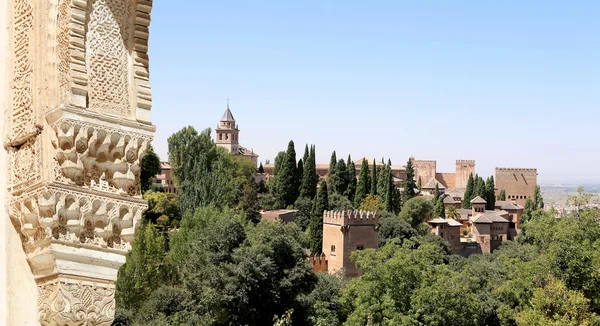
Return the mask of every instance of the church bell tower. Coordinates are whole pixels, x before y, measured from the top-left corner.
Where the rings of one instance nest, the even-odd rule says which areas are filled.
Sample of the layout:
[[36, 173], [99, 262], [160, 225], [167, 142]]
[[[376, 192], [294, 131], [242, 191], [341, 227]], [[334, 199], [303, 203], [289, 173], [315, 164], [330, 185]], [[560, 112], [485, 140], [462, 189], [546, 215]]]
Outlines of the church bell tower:
[[227, 103], [227, 108], [222, 117], [216, 130], [216, 142], [217, 146], [223, 147], [229, 150], [231, 153], [235, 155], [239, 153], [239, 130], [228, 104]]

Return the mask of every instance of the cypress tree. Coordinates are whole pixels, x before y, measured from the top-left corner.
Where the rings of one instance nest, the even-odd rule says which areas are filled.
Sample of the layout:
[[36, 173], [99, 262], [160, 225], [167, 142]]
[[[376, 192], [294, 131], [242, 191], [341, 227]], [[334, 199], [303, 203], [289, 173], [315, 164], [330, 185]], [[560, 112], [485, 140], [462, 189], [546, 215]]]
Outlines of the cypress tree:
[[441, 218], [445, 218], [446, 217], [444, 204], [443, 202], [443, 198], [441, 195], [434, 203], [434, 218], [441, 217]]
[[336, 179], [335, 177], [336, 184], [333, 191], [339, 194], [343, 194], [346, 193], [349, 183], [348, 170], [345, 161], [342, 159], [340, 159], [337, 164], [336, 167]]
[[482, 177], [477, 176], [477, 178], [475, 184], [474, 197], [478, 196], [484, 199], [486, 198], [486, 187], [485, 182]]
[[264, 168], [262, 162], [260, 162], [259, 167], [257, 171], [258, 173], [263, 174], [264, 172]]
[[393, 178], [392, 176], [391, 171], [387, 173], [386, 183], [387, 185], [385, 195], [385, 207], [386, 211], [390, 212], [394, 212], [395, 209], [394, 204], [394, 194], [395, 196], [394, 190], [395, 188], [393, 182]]
[[336, 166], [337, 162], [336, 153], [334, 150], [333, 152], [330, 159], [328, 174], [328, 179], [332, 177], [332, 175], [334, 175], [336, 171]]
[[543, 209], [544, 207], [544, 203], [540, 187], [536, 185], [536, 187], [534, 191], [533, 199], [533, 208], [534, 210]]
[[369, 194], [369, 190], [371, 186], [369, 176], [369, 169], [367, 160], [363, 159], [356, 188], [356, 190], [354, 199], [355, 207], [359, 207], [363, 199]]
[[304, 163], [303, 159], [299, 159], [297, 164], [296, 175], [296, 180], [298, 188], [296, 197], [299, 197], [301, 189], [302, 181], [304, 172], [304, 166], [303, 168]]
[[294, 147], [294, 142], [290, 140], [281, 169], [278, 176], [278, 180], [280, 191], [280, 202], [286, 207], [293, 204], [296, 200], [298, 196], [299, 183], [297, 179], [296, 153]]
[[496, 197], [495, 194], [495, 184], [493, 176], [492, 176], [487, 179], [487, 181], [485, 185], [486, 198], [485, 198], [487, 202], [486, 207], [486, 209], [490, 210], [494, 210], [495, 208]]
[[474, 187], [474, 180], [472, 172], [469, 176], [465, 192], [463, 198], [463, 208], [467, 209], [471, 208], [471, 200], [473, 199]]
[[382, 165], [378, 170], [377, 175], [378, 173], [377, 180], [377, 193], [382, 199], [385, 204], [385, 197], [387, 193], [388, 183], [388, 176], [386, 176], [390, 173], [391, 169], [388, 164], [382, 164]]
[[406, 171], [406, 179], [404, 182], [404, 184], [403, 203], [405, 203], [410, 199], [415, 197], [416, 196], [415, 191], [416, 186], [415, 183], [414, 166], [413, 168], [412, 160], [408, 159], [410, 160], [407, 162]]
[[320, 185], [316, 199], [313, 208], [311, 215], [311, 220], [309, 225], [310, 229], [309, 240], [309, 244], [311, 252], [311, 255], [320, 254], [322, 251], [323, 218], [323, 212], [328, 209], [329, 205], [328, 202], [328, 198], [327, 185], [326, 181], [322, 181]]
[[309, 149], [308, 144], [305, 144], [305, 148], [302, 160], [305, 165], [308, 160], [309, 154]]
[[498, 200], [502, 201], [506, 201], [506, 193], [505, 189], [501, 189], [500, 192], [499, 197], [498, 195]]
[[351, 159], [350, 155], [349, 154], [347, 162], [347, 167], [348, 173], [347, 171], [348, 181], [348, 187], [345, 194], [348, 199], [352, 202], [354, 202], [354, 199], [356, 191], [357, 183], [356, 174], [356, 170], [354, 162]]
[[418, 178], [417, 185], [417, 189], [420, 190], [422, 189], [422, 180], [420, 175]]
[[433, 204], [435, 205], [438, 201], [439, 197], [440, 199], [441, 194], [439, 189], [439, 185], [436, 183], [435, 189], [434, 191]]
[[377, 179], [377, 165], [375, 159], [373, 159], [373, 168], [371, 171], [372, 174], [371, 179], [371, 186], [370, 193], [374, 195], [377, 195], [377, 188], [378, 184]]
[[280, 151], [275, 158], [274, 163], [273, 175], [276, 176], [278, 175], [282, 168], [286, 153], [285, 151]]
[[300, 192], [300, 196], [307, 198], [311, 200], [315, 197], [317, 190], [317, 186], [318, 176], [316, 171], [315, 154], [314, 148], [312, 145], [311, 148], [310, 153], [303, 165], [303, 172], [301, 188]]

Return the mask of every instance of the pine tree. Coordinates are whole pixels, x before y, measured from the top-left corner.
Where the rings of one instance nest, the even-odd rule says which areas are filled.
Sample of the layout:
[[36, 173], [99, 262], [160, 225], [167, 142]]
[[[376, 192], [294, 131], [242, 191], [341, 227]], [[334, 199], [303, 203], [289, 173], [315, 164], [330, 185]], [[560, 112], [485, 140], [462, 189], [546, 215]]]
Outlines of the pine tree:
[[473, 196], [474, 192], [474, 178], [472, 172], [469, 176], [465, 192], [463, 196], [463, 208], [468, 209], [472, 208], [471, 207], [471, 200], [475, 197]]
[[377, 179], [377, 165], [375, 159], [373, 159], [373, 167], [371, 171], [372, 175], [371, 176], [371, 186], [370, 193], [374, 195], [377, 195], [377, 188], [378, 184]]
[[498, 198], [499, 201], [506, 201], [506, 193], [505, 189], [501, 189]]
[[322, 251], [322, 244], [323, 222], [323, 212], [329, 208], [328, 200], [327, 183], [326, 181], [322, 181], [319, 187], [318, 193], [311, 214], [309, 241], [310, 251], [311, 249], [311, 255], [320, 254]]
[[363, 159], [360, 171], [358, 180], [354, 199], [355, 207], [358, 207], [364, 199], [369, 193], [371, 186], [369, 175], [369, 169], [367, 160]]
[[294, 142], [290, 141], [284, 158], [283, 163], [278, 176], [278, 180], [280, 191], [280, 203], [282, 203], [284, 208], [291, 205], [295, 202], [298, 196], [299, 183], [297, 179], [298, 175], [297, 176], [296, 156], [294, 146]]
[[349, 154], [347, 162], [347, 166], [348, 186], [345, 195], [351, 202], [354, 202], [354, 198], [356, 190], [357, 183], [356, 176], [356, 170], [354, 162], [351, 159], [350, 155]]
[[544, 209], [544, 203], [543, 198], [541, 192], [540, 186], [535, 185], [537, 186], [536, 187], [534, 191], [533, 199], [533, 204], [534, 210]]
[[418, 178], [417, 185], [417, 189], [420, 190], [422, 189], [422, 180], [420, 175]]
[[410, 199], [415, 197], [416, 196], [415, 191], [416, 186], [415, 183], [414, 166], [413, 168], [412, 160], [408, 159], [410, 160], [407, 162], [406, 171], [406, 179], [404, 182], [404, 186], [403, 201], [401, 202], [405, 203]]
[[336, 169], [337, 169], [336, 174], [337, 183], [336, 188], [336, 192], [342, 195], [346, 193], [347, 190], [349, 185], [350, 179], [347, 166], [344, 160], [340, 159], [337, 164]]
[[494, 210], [495, 208], [496, 197], [495, 194], [495, 183], [494, 178], [495, 177], [491, 176], [487, 179], [485, 186], [486, 197], [485, 198], [486, 202], [487, 200], [486, 209], [490, 210]]
[[259, 167], [257, 171], [258, 173], [263, 174], [264, 172], [264, 168], [262, 162], [260, 162]]
[[316, 171], [315, 154], [314, 146], [311, 146], [310, 152], [306, 160], [303, 165], [303, 170], [304, 168], [302, 179], [300, 194], [301, 197], [307, 198], [311, 200], [315, 197], [317, 190], [318, 175]]

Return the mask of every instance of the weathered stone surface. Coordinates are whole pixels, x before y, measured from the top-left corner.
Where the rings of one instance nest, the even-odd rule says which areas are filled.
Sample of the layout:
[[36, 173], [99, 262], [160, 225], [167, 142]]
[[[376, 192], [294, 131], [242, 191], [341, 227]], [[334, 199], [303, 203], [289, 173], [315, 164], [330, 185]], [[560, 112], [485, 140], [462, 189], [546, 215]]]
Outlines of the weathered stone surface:
[[0, 156], [2, 215], [3, 254], [1, 315], [6, 317], [0, 324], [23, 325], [110, 325], [114, 315], [114, 285], [119, 267], [123, 264], [146, 205], [141, 198], [139, 178], [142, 160], [155, 130], [150, 121], [151, 97], [147, 54], [151, 1], [129, 0], [9, 0], [0, 11], [8, 20], [1, 20], [3, 33], [0, 39], [8, 45], [8, 51], [2, 54], [1, 85], [7, 98], [3, 103], [2, 141], [4, 150]]

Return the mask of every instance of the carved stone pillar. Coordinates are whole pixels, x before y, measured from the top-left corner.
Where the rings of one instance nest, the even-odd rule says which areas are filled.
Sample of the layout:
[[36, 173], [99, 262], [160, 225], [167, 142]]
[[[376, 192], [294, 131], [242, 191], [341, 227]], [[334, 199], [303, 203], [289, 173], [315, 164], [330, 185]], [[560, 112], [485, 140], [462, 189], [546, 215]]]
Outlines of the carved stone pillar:
[[114, 317], [114, 285], [119, 267], [124, 263], [137, 227], [147, 206], [140, 193], [141, 160], [149, 145], [155, 128], [150, 122], [151, 95], [149, 83], [147, 44], [152, 1], [142, 0], [9, 0], [9, 104], [5, 111], [6, 131], [4, 147], [8, 154], [8, 203], [11, 222], [20, 235], [24, 252], [38, 287], [39, 322], [43, 325], [110, 325]]

